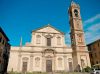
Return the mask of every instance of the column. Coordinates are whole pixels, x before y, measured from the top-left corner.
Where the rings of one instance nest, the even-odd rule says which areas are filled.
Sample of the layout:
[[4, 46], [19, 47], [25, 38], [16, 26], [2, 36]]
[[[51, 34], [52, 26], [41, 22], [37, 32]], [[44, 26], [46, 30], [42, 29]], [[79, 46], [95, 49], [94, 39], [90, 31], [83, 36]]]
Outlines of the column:
[[62, 56], [64, 57], [64, 70], [66, 73], [67, 69], [67, 56], [66, 55]]
[[45, 64], [45, 57], [43, 52], [42, 55], [42, 72], [45, 72], [46, 69]]
[[21, 72], [21, 56], [23, 55], [19, 54], [18, 57], [18, 65], [17, 63], [18, 69], [17, 67], [18, 72]]
[[56, 56], [54, 52], [54, 60], [53, 58], [54, 64], [54, 73], [56, 70]]

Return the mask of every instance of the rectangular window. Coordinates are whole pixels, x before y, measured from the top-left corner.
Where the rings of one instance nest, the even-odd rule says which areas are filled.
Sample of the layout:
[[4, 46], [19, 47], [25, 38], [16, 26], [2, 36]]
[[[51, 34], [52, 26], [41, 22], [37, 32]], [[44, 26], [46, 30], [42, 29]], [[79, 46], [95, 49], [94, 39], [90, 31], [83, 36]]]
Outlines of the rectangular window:
[[51, 46], [51, 38], [47, 38], [47, 46]]
[[5, 41], [3, 39], [3, 44], [5, 44]]
[[2, 39], [1, 35], [0, 38], [0, 44], [2, 40]]

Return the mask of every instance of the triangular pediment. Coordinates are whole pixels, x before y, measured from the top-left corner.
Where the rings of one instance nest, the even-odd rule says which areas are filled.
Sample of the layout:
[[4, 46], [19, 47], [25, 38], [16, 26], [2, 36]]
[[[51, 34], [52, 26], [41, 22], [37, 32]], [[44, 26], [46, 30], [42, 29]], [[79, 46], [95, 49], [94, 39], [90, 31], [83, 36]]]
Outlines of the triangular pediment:
[[55, 33], [62, 33], [62, 34], [64, 33], [55, 28], [50, 25], [47, 25], [43, 27], [32, 31], [33, 32], [42, 32]]

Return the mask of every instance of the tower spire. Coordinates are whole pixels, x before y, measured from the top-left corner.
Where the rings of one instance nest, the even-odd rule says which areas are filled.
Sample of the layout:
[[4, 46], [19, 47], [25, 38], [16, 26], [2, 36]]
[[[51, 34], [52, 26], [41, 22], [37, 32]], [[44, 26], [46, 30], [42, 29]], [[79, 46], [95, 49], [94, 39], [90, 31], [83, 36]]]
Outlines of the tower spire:
[[[71, 31], [70, 35], [71, 39], [71, 44], [73, 52], [72, 54], [73, 58], [73, 68], [75, 71], [79, 71], [81, 69], [82, 71], [84, 67], [85, 68], [86, 66], [90, 66], [89, 55], [86, 45], [84, 37], [84, 33], [82, 23], [80, 11], [80, 8], [78, 4], [74, 2], [73, 1], [74, 0], [70, 0], [72, 1], [69, 9], [69, 11], [68, 9], [69, 15], [70, 19], [69, 17], [70, 23], [70, 27]], [[84, 66], [82, 64], [82, 60], [84, 60]], [[87, 61], [88, 64], [86, 64]], [[77, 69], [78, 67], [79, 69]]]
[[22, 45], [22, 37], [21, 35], [20, 44], [20, 48]]

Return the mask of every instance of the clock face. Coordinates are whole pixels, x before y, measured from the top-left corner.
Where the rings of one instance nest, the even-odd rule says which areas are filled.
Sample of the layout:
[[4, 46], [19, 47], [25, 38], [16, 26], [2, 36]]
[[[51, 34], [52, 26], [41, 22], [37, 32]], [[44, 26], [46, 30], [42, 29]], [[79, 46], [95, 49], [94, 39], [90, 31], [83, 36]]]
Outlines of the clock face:
[[76, 8], [74, 11], [75, 16], [78, 17], [78, 10]]

